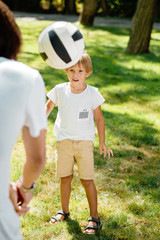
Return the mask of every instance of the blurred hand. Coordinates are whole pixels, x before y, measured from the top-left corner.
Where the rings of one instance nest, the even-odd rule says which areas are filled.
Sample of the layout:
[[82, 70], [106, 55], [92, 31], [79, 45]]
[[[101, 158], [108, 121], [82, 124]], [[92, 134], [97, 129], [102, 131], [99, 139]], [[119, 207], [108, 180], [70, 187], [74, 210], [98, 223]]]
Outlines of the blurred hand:
[[31, 192], [25, 192], [21, 190], [21, 182], [18, 180], [16, 184], [17, 189], [18, 193], [18, 206], [19, 206], [24, 209], [28, 209], [29, 211], [30, 207], [29, 209], [28, 205], [31, 200], [33, 196], [32, 190]]
[[12, 182], [10, 182], [9, 196], [11, 200], [13, 205], [16, 212], [19, 216], [26, 214], [29, 210], [30, 208], [25, 206], [19, 205], [19, 191], [16, 185], [16, 183]]

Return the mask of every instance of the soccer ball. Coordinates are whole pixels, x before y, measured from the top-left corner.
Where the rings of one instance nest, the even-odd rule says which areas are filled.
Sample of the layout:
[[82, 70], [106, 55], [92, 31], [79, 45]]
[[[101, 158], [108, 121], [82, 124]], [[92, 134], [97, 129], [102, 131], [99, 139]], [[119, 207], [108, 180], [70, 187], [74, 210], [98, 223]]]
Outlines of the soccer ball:
[[40, 54], [44, 61], [50, 66], [57, 69], [65, 69], [70, 67], [77, 63], [80, 59], [85, 47], [84, 42], [83, 36], [77, 27], [72, 24], [68, 22], [62, 21], [58, 21], [46, 27], [41, 33], [38, 40], [38, 46]]

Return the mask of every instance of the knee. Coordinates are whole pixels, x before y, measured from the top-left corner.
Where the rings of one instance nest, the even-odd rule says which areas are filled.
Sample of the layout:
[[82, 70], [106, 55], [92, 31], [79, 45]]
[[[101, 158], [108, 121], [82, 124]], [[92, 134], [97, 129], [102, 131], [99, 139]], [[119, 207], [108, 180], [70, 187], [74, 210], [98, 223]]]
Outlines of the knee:
[[88, 188], [89, 188], [94, 185], [94, 184], [93, 180], [87, 180], [81, 179], [81, 182], [82, 184], [85, 189]]
[[69, 175], [71, 176], [61, 177], [61, 183], [64, 184], [70, 183], [72, 181], [73, 175]]

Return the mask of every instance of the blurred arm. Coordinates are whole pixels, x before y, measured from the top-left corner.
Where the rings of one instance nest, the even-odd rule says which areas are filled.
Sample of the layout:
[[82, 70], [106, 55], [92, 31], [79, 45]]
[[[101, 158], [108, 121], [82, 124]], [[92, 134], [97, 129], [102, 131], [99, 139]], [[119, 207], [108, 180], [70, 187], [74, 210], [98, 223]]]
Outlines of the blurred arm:
[[26, 154], [26, 160], [24, 165], [22, 179], [22, 183], [19, 181], [17, 182], [18, 198], [17, 202], [20, 202], [19, 207], [20, 205], [23, 209], [27, 208], [29, 211], [29, 207], [28, 209], [27, 206], [31, 199], [32, 199], [33, 193], [32, 191], [26, 192], [22, 191], [21, 187], [21, 183], [24, 188], [25, 188], [29, 189], [33, 184], [35, 180], [39, 177], [44, 168], [44, 167], [46, 160], [46, 149], [45, 145], [46, 135], [46, 130], [41, 130], [40, 133], [39, 137], [34, 138], [30, 135], [29, 128], [27, 127], [23, 127], [22, 134], [23, 134], [23, 138]]
[[30, 135], [29, 128], [27, 127], [23, 127], [22, 134], [23, 134], [23, 138], [26, 154], [26, 161], [24, 165], [22, 179], [23, 187], [28, 188], [30, 188], [35, 180], [38, 178], [42, 171], [44, 167], [46, 160], [46, 149], [45, 145], [46, 135], [46, 130], [42, 130], [41, 129], [40, 134], [38, 137], [34, 138]]

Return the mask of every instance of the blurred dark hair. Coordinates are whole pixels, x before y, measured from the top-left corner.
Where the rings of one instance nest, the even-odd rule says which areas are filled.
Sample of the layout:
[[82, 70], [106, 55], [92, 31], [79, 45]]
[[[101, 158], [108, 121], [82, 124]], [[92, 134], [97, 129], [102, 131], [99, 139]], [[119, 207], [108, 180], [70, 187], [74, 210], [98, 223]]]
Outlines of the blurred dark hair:
[[17, 25], [13, 14], [6, 4], [5, 4], [0, 0], [0, 56], [5, 57], [11, 59], [17, 59], [17, 55], [20, 51], [21, 43], [21, 35], [19, 27]]

